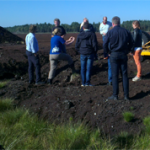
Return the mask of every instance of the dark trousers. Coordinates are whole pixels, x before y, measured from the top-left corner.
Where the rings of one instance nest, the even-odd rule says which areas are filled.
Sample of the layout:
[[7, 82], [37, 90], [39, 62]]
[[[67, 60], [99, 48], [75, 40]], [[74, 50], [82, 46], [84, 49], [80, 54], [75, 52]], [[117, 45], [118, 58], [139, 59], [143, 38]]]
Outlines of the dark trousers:
[[123, 81], [123, 84], [124, 96], [127, 96], [128, 98], [129, 94], [129, 83], [127, 71], [127, 61], [128, 59], [126, 55], [116, 56], [112, 56], [111, 54], [110, 59], [112, 74], [112, 80], [113, 90], [113, 94], [116, 98], [118, 96], [119, 92], [119, 84], [118, 79], [119, 73], [119, 69], [121, 69]]
[[39, 82], [41, 80], [40, 65], [39, 56], [38, 55], [36, 56], [32, 53], [28, 51], [26, 51], [26, 54], [28, 58], [28, 62], [29, 66], [28, 66], [29, 80], [31, 83], [34, 79], [34, 66], [36, 69], [36, 82]]

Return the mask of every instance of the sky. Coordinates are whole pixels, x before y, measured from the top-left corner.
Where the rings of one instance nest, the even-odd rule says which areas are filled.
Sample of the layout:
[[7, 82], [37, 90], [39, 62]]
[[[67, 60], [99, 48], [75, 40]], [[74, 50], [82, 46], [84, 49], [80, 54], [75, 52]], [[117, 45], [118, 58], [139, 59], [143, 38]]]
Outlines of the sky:
[[31, 24], [42, 23], [49, 23], [53, 24], [53, 20], [56, 18], [60, 19], [61, 23], [65, 23], [70, 24], [73, 22], [77, 22], [81, 23], [85, 17], [88, 18], [90, 23], [96, 22], [94, 23], [102, 22], [103, 16], [107, 16], [109, 22], [115, 16], [119, 16], [121, 20], [121, 24], [123, 21], [132, 20], [150, 20], [149, 9], [150, 11], [150, 0], [0, 0], [0, 26], [5, 27], [9, 27], [17, 25]]

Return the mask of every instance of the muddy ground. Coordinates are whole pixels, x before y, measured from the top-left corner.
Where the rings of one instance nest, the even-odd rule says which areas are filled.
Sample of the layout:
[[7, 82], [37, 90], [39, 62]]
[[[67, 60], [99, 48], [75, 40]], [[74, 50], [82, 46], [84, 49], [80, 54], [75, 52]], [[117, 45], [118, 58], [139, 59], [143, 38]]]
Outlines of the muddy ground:
[[[27, 74], [28, 65], [27, 58], [25, 54], [25, 45], [11, 44], [12, 43], [4, 44], [0, 44], [0, 77], [1, 81], [8, 80], [9, 78], [9, 82], [4, 88], [0, 89], [0, 94], [1, 98], [6, 97], [10, 97], [14, 99], [14, 106], [20, 106], [25, 107], [38, 114], [40, 118], [48, 119], [51, 122], [59, 123], [71, 121], [74, 122], [82, 121], [89, 125], [89, 126], [93, 128], [97, 127], [101, 129], [102, 132], [112, 136], [117, 134], [122, 131], [126, 131], [134, 134], [139, 133], [143, 127], [143, 123], [142, 121], [144, 117], [150, 115], [150, 60], [148, 57], [142, 64], [142, 80], [138, 82], [132, 82], [131, 80], [136, 74], [136, 67], [132, 56], [127, 56], [129, 57], [128, 64], [128, 71], [130, 87], [130, 95], [131, 101], [123, 101], [123, 97], [122, 80], [120, 75], [119, 82], [119, 86], [120, 92], [118, 101], [106, 101], [106, 98], [112, 95], [112, 86], [107, 86], [108, 79], [107, 72], [108, 67], [107, 64], [107, 60], [103, 60], [102, 38], [97, 32], [97, 36], [99, 45], [98, 57], [101, 59], [94, 62], [91, 80], [91, 83], [95, 85], [94, 87], [80, 87], [81, 83], [81, 80], [79, 76], [74, 82], [70, 82], [71, 70], [66, 62], [61, 61], [58, 65], [57, 73], [52, 85], [37, 86], [28, 84], [28, 72]], [[40, 53], [42, 80], [46, 82], [49, 69], [49, 62], [50, 38], [50, 34], [37, 34], [37, 39], [39, 43]], [[79, 54], [75, 50], [75, 43], [67, 47], [67, 51], [72, 57], [75, 63], [76, 70], [80, 70], [80, 65]], [[133, 121], [128, 123], [124, 121], [122, 113], [127, 111], [130, 111], [134, 113], [135, 117]], [[77, 37], [77, 34], [68, 34], [66, 39], [72, 35]], [[21, 33], [20, 37], [24, 39], [25, 35]]]

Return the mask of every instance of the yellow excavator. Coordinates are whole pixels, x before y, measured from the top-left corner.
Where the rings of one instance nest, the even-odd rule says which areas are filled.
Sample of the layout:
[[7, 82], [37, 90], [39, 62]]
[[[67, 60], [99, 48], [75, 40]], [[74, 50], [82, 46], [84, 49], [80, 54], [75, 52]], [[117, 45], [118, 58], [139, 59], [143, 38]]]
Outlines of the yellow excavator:
[[144, 60], [146, 56], [150, 56], [150, 35], [146, 32], [142, 31], [142, 46], [143, 50], [141, 54], [141, 61], [145, 61]]

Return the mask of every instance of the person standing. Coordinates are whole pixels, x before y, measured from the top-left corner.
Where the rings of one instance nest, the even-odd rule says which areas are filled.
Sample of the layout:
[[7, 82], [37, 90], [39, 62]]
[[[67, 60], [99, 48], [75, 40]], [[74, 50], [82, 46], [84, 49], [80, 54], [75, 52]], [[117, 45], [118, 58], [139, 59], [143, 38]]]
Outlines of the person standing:
[[26, 36], [25, 38], [26, 46], [26, 54], [28, 58], [28, 62], [29, 66], [28, 68], [29, 78], [29, 84], [32, 84], [34, 81], [34, 66], [36, 69], [36, 83], [34, 84], [39, 85], [44, 84], [44, 82], [41, 82], [40, 64], [40, 62], [38, 52], [39, 51], [38, 42], [35, 36], [36, 30], [37, 29], [36, 25], [31, 25], [29, 28], [29, 32]]
[[142, 45], [142, 31], [140, 29], [140, 25], [139, 21], [133, 21], [132, 26], [134, 30], [133, 33], [133, 38], [135, 43], [134, 44], [133, 58], [134, 58], [137, 68], [137, 75], [131, 80], [135, 82], [136, 81], [137, 81], [141, 80], [141, 69], [142, 71], [141, 66], [141, 62], [140, 57], [141, 59]]
[[[53, 34], [53, 31], [57, 28], [61, 29], [60, 30], [60, 36], [66, 35], [66, 30], [61, 26], [60, 25], [60, 21], [57, 17], [55, 20], [54, 18], [54, 23], [55, 25], [52, 30], [52, 32]], [[62, 47], [62, 52], [65, 53], [66, 53], [66, 46], [64, 44]], [[54, 35], [52, 34], [52, 38]]]
[[[97, 51], [98, 49], [98, 43], [97, 39], [93, 25], [88, 22], [90, 21], [86, 18], [84, 18], [83, 21], [80, 26], [80, 33], [83, 32], [84, 32], [84, 31], [83, 27], [84, 23], [88, 23], [89, 25], [89, 31], [93, 32], [95, 35], [97, 46]], [[97, 53], [95, 53], [94, 58], [94, 60], [98, 60], [98, 56]]]
[[[124, 99], [125, 100], [129, 100], [129, 84], [127, 70], [127, 60], [128, 62], [127, 54], [131, 51], [133, 50], [134, 42], [132, 36], [129, 31], [121, 27], [120, 26], [120, 18], [116, 16], [117, 17], [113, 17], [112, 21], [113, 29], [112, 29], [107, 33], [103, 44], [104, 50], [104, 52], [108, 54], [110, 51], [110, 60], [112, 72], [112, 79], [113, 91], [113, 95], [110, 97], [106, 99], [109, 100], [118, 100], [119, 88], [118, 78], [119, 72], [119, 68], [121, 68], [122, 75], [123, 81]], [[109, 51], [108, 46], [110, 44], [111, 49]]]
[[94, 34], [91, 30], [90, 32], [90, 26], [88, 22], [86, 22], [85, 24], [84, 22], [83, 29], [84, 31], [80, 33], [79, 34], [77, 38], [75, 47], [78, 52], [80, 53], [81, 69], [81, 76], [82, 82], [81, 86], [93, 86], [90, 82], [91, 72], [93, 64], [94, 57], [97, 51], [97, 45], [95, 33]]
[[70, 37], [69, 39], [65, 41], [64, 39], [64, 35], [61, 36], [62, 32], [60, 28], [56, 28], [52, 33], [54, 35], [51, 39], [51, 47], [49, 56], [50, 64], [50, 69], [48, 77], [48, 84], [52, 84], [52, 81], [55, 76], [55, 74], [57, 66], [58, 61], [61, 60], [68, 61], [69, 64], [72, 70], [72, 73], [76, 73], [73, 60], [72, 59], [69, 54], [63, 53], [63, 45], [69, 45], [74, 42], [75, 38], [74, 37]]
[[83, 32], [84, 31], [83, 27], [84, 23], [87, 23], [85, 22], [89, 23], [89, 30], [94, 33], [95, 33], [95, 31], [93, 25], [88, 22], [90, 21], [86, 18], [84, 18], [83, 21], [80, 26], [80, 32]]
[[[105, 37], [107, 33], [110, 29], [112, 27], [112, 23], [108, 21], [107, 22], [107, 17], [105, 17], [107, 16], [103, 17], [103, 22], [100, 24], [99, 28], [100, 34], [102, 35], [103, 43], [105, 39]], [[109, 56], [105, 53], [104, 54], [104, 59], [108, 59], [108, 81], [107, 85], [112, 85], [112, 76], [111, 69], [110, 60]], [[110, 46], [109, 47], [110, 49]]]

